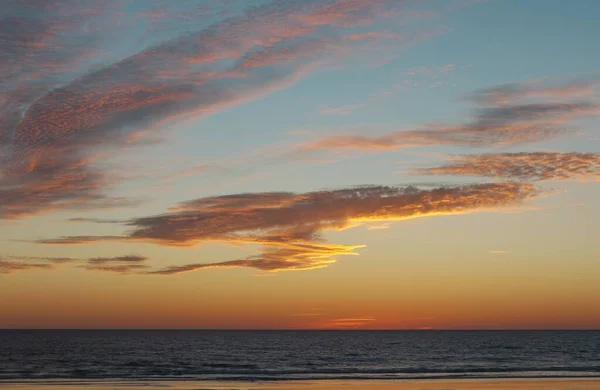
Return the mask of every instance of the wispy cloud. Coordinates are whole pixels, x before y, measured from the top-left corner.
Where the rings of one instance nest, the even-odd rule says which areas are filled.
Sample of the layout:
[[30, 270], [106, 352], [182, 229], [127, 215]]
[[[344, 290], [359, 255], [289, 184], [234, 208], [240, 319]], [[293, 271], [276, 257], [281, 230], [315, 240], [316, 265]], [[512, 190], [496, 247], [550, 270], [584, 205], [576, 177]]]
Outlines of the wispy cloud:
[[82, 218], [78, 217], [80, 218], [70, 218], [65, 221], [69, 222], [82, 223], [88, 222], [91, 223], [102, 223], [111, 224], [123, 222], [120, 220], [103, 219], [97, 218]]
[[24, 256], [0, 255], [0, 274], [10, 274], [21, 271], [41, 269], [49, 270], [54, 268], [59, 265], [71, 263], [77, 261], [77, 259], [64, 257], [38, 257]]
[[555, 180], [600, 180], [600, 153], [585, 153], [535, 152], [533, 153], [511, 153], [453, 156], [451, 163], [438, 167], [412, 170], [410, 173], [424, 175], [452, 175], [475, 176], [524, 180], [546, 181]]
[[[571, 101], [563, 99], [575, 96], [585, 96], [597, 87], [595, 82], [571, 84], [560, 88], [540, 88], [532, 89], [518, 84], [488, 89], [474, 94], [482, 97], [473, 99], [476, 103], [473, 112], [473, 118], [463, 124], [454, 125], [432, 124], [419, 126], [409, 129], [396, 131], [377, 136], [356, 134], [330, 136], [305, 143], [296, 148], [293, 154], [303, 156], [308, 153], [339, 151], [355, 151], [359, 152], [396, 150], [401, 148], [449, 145], [463, 147], [483, 147], [497, 145], [514, 145], [541, 141], [574, 132], [570, 121], [587, 116], [596, 116], [600, 114], [600, 106], [592, 99]], [[520, 101], [519, 91], [536, 98], [560, 97], [564, 101], [546, 100]], [[490, 95], [497, 96], [490, 99]]]
[[140, 271], [150, 267], [145, 264], [148, 258], [136, 255], [130, 255], [114, 257], [92, 258], [88, 259], [64, 257], [42, 257], [3, 255], [0, 258], [0, 274], [11, 274], [20, 271], [34, 270], [38, 269], [53, 270], [62, 265], [69, 265], [89, 271], [99, 271], [126, 274]]
[[[140, 129], [154, 128], [168, 120], [201, 116], [247, 101], [292, 84], [305, 74], [334, 59], [373, 47], [374, 42], [394, 41], [396, 36], [375, 30], [374, 22], [402, 9], [404, 2], [385, 0], [344, 0], [276, 1], [248, 7], [241, 13], [230, 13], [206, 27], [171, 38], [165, 38], [134, 54], [122, 57], [107, 66], [99, 67], [93, 62], [99, 58], [96, 48], [109, 36], [111, 22], [94, 15], [119, 15], [110, 11], [116, 2], [97, 2], [92, 9], [89, 1], [34, 2], [32, 19], [22, 20], [17, 17], [28, 2], [11, 1], [5, 6], [0, 31], [0, 58], [4, 59], [1, 77], [8, 80], [0, 90], [8, 98], [0, 101], [0, 144], [3, 148], [2, 175], [0, 179], [0, 218], [20, 218], [56, 209], [131, 206], [126, 200], [105, 196], [105, 190], [116, 181], [97, 166], [98, 151], [108, 144], [125, 147]], [[168, 10], [151, 11], [152, 19], [168, 17]], [[65, 63], [76, 64], [76, 71], [63, 68]], [[366, 28], [372, 32], [355, 31], [355, 27]]]
[[82, 268], [88, 271], [92, 271], [109, 272], [123, 274], [128, 274], [135, 273], [144, 269], [149, 268], [147, 265], [139, 264], [117, 264], [115, 265], [89, 265]]
[[110, 272], [124, 274], [128, 274], [140, 271], [150, 267], [144, 263], [148, 261], [147, 257], [136, 255], [125, 255], [127, 256], [109, 257], [93, 258], [86, 260], [87, 264], [81, 267], [88, 271], [93, 271]]
[[133, 229], [126, 236], [80, 236], [41, 240], [37, 243], [61, 245], [86, 244], [103, 241], [148, 242], [166, 246], [183, 247], [214, 241], [236, 244], [259, 244], [263, 247], [259, 254], [247, 258], [217, 263], [201, 263], [169, 267], [149, 273], [167, 275], [212, 268], [249, 267], [267, 271], [319, 269], [336, 261], [337, 256], [354, 255], [363, 245], [339, 245], [326, 242], [322, 234], [327, 231], [338, 231], [366, 223], [384, 223], [428, 216], [464, 214], [481, 210], [495, 210], [504, 206], [518, 204], [537, 195], [538, 191], [533, 185], [518, 183], [494, 183], [489, 184], [433, 188], [371, 186], [337, 190], [329, 190], [297, 194], [288, 192], [241, 194], [197, 199], [179, 204], [165, 214], [130, 220], [126, 223]]
[[562, 100], [570, 98], [587, 98], [592, 97], [597, 94], [600, 87], [600, 82], [596, 81], [578, 81], [556, 85], [544, 85], [542, 80], [521, 83], [513, 83], [505, 84], [483, 90], [476, 93], [471, 98], [474, 102], [489, 105], [504, 105], [525, 100], [540, 99], [555, 99]]
[[[0, 136], [0, 218], [16, 218], [58, 208], [69, 207], [75, 208], [112, 207], [132, 204], [121, 199], [104, 196], [99, 189], [109, 184], [110, 178], [98, 169], [87, 169], [92, 157], [81, 155], [73, 145], [54, 143], [56, 128], [78, 122], [77, 114], [69, 116], [69, 102], [65, 102], [52, 113], [44, 107], [49, 103], [51, 108], [60, 103], [60, 95], [51, 93], [57, 86], [67, 84], [86, 72], [86, 63], [99, 54], [98, 44], [102, 41], [94, 32], [111, 8], [106, 2], [74, 1], [8, 1], [4, 2], [0, 16], [0, 61], [3, 65], [0, 74], [2, 80], [0, 91]], [[55, 102], [49, 101], [48, 97], [59, 99]]]
[[106, 264], [121, 263], [134, 264], [141, 263], [147, 260], [147, 258], [142, 256], [136, 255], [129, 255], [125, 256], [113, 257], [105, 258], [107, 257], [97, 258], [92, 258], [88, 260], [88, 263], [97, 265], [100, 264]]
[[330, 319], [314, 323], [312, 327], [319, 329], [359, 329], [373, 324], [377, 322], [377, 318], [370, 316], [363, 316], [365, 317], [339, 318]]
[[38, 269], [49, 269], [53, 268], [53, 264], [43, 263], [31, 263], [20, 261], [0, 260], [0, 274], [9, 274], [20, 271]]

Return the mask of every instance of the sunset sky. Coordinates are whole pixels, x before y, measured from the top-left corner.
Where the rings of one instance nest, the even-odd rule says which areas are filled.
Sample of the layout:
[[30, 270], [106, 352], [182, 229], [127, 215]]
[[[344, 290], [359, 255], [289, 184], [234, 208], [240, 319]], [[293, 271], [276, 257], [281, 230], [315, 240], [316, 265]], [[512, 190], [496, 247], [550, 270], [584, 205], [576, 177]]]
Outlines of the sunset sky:
[[600, 3], [596, 0], [35, 0], [1, 0], [0, 23], [0, 328], [420, 329], [600, 329], [600, 61]]

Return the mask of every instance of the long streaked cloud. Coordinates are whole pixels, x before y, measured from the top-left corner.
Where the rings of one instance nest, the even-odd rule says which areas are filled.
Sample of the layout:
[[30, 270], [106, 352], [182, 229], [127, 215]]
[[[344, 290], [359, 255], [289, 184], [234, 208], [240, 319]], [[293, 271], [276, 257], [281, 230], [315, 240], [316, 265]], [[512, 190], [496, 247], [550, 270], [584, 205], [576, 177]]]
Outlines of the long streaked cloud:
[[111, 257], [106, 257], [92, 258], [88, 260], [88, 264], [102, 264], [121, 263], [134, 264], [143, 262], [147, 260], [147, 258], [142, 256], [136, 255], [125, 255], [127, 256]]
[[[485, 89], [471, 95], [467, 101], [473, 104], [473, 116], [462, 124], [423, 124], [400, 130], [374, 135], [384, 131], [381, 125], [373, 124], [354, 125], [334, 130], [338, 135], [316, 137], [312, 140], [285, 145], [274, 145], [240, 159], [223, 162], [220, 170], [231, 175], [242, 174], [246, 175], [267, 165], [271, 166], [284, 162], [330, 162], [353, 153], [372, 153], [387, 152], [410, 148], [443, 146], [470, 149], [496, 147], [513, 147], [518, 145], [533, 144], [557, 137], [580, 134], [577, 119], [600, 115], [600, 106], [591, 92], [597, 91], [598, 87], [594, 80], [564, 84], [559, 87], [553, 86], [545, 86], [537, 81], [535, 91], [530, 93], [532, 97], [520, 99], [514, 96], [510, 101], [503, 99], [503, 104], [498, 104], [492, 99], [475, 98], [474, 96], [485, 95], [496, 89], [505, 89], [505, 85]], [[327, 133], [329, 129], [318, 128], [295, 130], [292, 134], [304, 136], [311, 133]], [[521, 84], [509, 84], [514, 87], [520, 85], [524, 88], [532, 88], [529, 81]], [[197, 173], [206, 169], [206, 164], [188, 171]], [[580, 96], [586, 99], [568, 99]], [[441, 69], [452, 69], [448, 66]], [[186, 172], [181, 170], [180, 175]]]
[[87, 260], [85, 265], [81, 267], [89, 271], [113, 272], [112, 273], [128, 274], [141, 271], [150, 267], [145, 264], [149, 259], [147, 257], [138, 255], [127, 255], [125, 256], [92, 258]]
[[0, 259], [0, 274], [10, 274], [15, 272], [28, 270], [39, 269], [49, 269], [53, 268], [53, 264], [43, 263], [31, 263], [20, 261], [16, 261], [4, 260]]
[[14, 256], [0, 255], [0, 274], [10, 274], [22, 271], [41, 269], [48, 270], [56, 268], [56, 266], [75, 262], [77, 260], [73, 258], [63, 257], [43, 257], [21, 256]]
[[90, 271], [108, 272], [122, 274], [129, 274], [138, 272], [143, 270], [149, 268], [149, 266], [142, 264], [115, 264], [113, 265], [88, 265], [83, 267], [85, 270]]
[[88, 259], [65, 257], [40, 257], [28, 256], [0, 255], [0, 274], [12, 274], [20, 271], [35, 270], [53, 270], [60, 266], [69, 265], [89, 271], [97, 271], [127, 274], [141, 271], [150, 267], [144, 263], [150, 260], [146, 257], [135, 255], [129, 255], [113, 257], [92, 258]]
[[[514, 145], [541, 141], [575, 132], [571, 121], [586, 116], [596, 116], [600, 114], [600, 106], [591, 97], [599, 84], [591, 81], [586, 83], [580, 82], [557, 87], [531, 87], [527, 85], [514, 84], [486, 89], [475, 94], [472, 119], [463, 124], [455, 125], [425, 125], [405, 130], [396, 131], [377, 136], [356, 134], [330, 136], [308, 142], [296, 148], [293, 155], [332, 151], [386, 151], [412, 147], [424, 147], [448, 145], [462, 147], [482, 147], [498, 145]], [[560, 101], [548, 100], [549, 97], [560, 98]], [[572, 100], [573, 97], [586, 97], [587, 99]], [[525, 97], [529, 97], [534, 100], [521, 101]]]
[[476, 103], [480, 103], [488, 105], [504, 105], [516, 102], [535, 99], [556, 99], [561, 100], [573, 98], [587, 98], [592, 97], [597, 94], [600, 87], [600, 82], [595, 80], [589, 81], [577, 81], [556, 85], [545, 85], [539, 80], [534, 82], [504, 84], [494, 87], [481, 90], [471, 96], [471, 100]]
[[494, 210], [503, 206], [519, 204], [537, 195], [537, 187], [522, 183], [494, 183], [489, 184], [433, 188], [370, 186], [336, 190], [329, 190], [296, 194], [284, 192], [247, 194], [202, 198], [182, 203], [174, 207], [166, 214], [134, 219], [125, 223], [132, 228], [126, 236], [80, 236], [41, 240], [37, 243], [60, 245], [85, 244], [104, 241], [147, 242], [165, 246], [180, 247], [192, 246], [207, 242], [223, 242], [235, 244], [257, 244], [263, 246], [259, 254], [241, 259], [218, 263], [203, 263], [174, 266], [148, 272], [152, 274], [168, 275], [209, 268], [249, 267], [265, 271], [298, 270], [321, 268], [336, 261], [337, 256], [354, 255], [362, 245], [340, 245], [326, 242], [322, 233], [329, 231], [338, 231], [363, 224], [397, 221], [427, 216], [463, 214], [481, 210]]
[[344, 318], [332, 319], [319, 323], [317, 323], [316, 328], [323, 329], [356, 329], [364, 327], [377, 322], [377, 319], [374, 317], [358, 317], [354, 318]]
[[[374, 22], [401, 10], [406, 2], [387, 0], [347, 0], [273, 1], [251, 6], [238, 13], [226, 13], [226, 17], [203, 28], [155, 43], [133, 55], [122, 57], [107, 66], [100, 67], [92, 60], [98, 57], [97, 49], [110, 30], [111, 22], [94, 15], [117, 15], [118, 1], [90, 2], [52, 1], [33, 2], [27, 21], [17, 18], [29, 2], [11, 1], [4, 8], [0, 30], [0, 58], [15, 66], [3, 67], [0, 76], [10, 82], [3, 83], [0, 110], [2, 173], [0, 177], [0, 218], [20, 218], [56, 209], [71, 208], [129, 206], [125, 200], [106, 196], [105, 191], [116, 180], [98, 167], [99, 149], [108, 144], [124, 146], [139, 129], [161, 126], [165, 121], [204, 115], [250, 100], [289, 85], [327, 61], [350, 54], [361, 48], [370, 49], [379, 42], [402, 41], [401, 36], [392, 32], [376, 31]], [[170, 12], [148, 13], [153, 18], [164, 18]], [[370, 28], [371, 32], [357, 31], [355, 27]], [[64, 63], [73, 64], [73, 69], [64, 69]]]
[[532, 153], [511, 153], [453, 156], [451, 162], [442, 166], [414, 170], [410, 173], [422, 175], [450, 175], [477, 176], [535, 181], [566, 180], [600, 180], [600, 153], [579, 153], [573, 152], [569, 153], [551, 152], [534, 152]]

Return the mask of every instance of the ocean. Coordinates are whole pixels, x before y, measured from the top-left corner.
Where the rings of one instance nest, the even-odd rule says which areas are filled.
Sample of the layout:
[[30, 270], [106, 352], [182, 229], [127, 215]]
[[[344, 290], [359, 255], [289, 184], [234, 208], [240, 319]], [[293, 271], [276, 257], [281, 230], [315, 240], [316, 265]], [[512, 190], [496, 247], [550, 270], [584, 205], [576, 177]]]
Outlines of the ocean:
[[244, 381], [343, 379], [370, 379], [556, 377], [600, 377], [600, 331], [103, 331], [78, 331], [2, 330], [0, 334], [0, 380], [61, 379]]

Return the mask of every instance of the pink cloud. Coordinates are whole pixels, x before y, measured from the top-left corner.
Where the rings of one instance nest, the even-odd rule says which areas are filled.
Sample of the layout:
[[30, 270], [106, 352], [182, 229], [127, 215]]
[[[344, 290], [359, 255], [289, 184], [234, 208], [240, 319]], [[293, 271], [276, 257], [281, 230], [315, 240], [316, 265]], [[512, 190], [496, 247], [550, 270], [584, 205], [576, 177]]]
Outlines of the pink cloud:
[[[10, 59], [15, 66], [3, 67], [3, 76], [13, 80], [0, 88], [1, 95], [10, 97], [0, 105], [0, 143], [7, 152], [2, 165], [4, 177], [0, 178], [0, 218], [20, 218], [61, 209], [126, 206], [133, 202], [106, 196], [105, 190], [116, 182], [94, 162], [97, 150], [108, 145], [122, 149], [135, 143], [142, 128], [156, 130], [167, 122], [208, 115], [228, 107], [246, 102], [295, 83], [305, 75], [340, 55], [347, 55], [370, 45], [373, 40], [394, 38], [390, 32], [357, 32], [352, 29], [357, 26], [374, 29], [373, 22], [400, 5], [392, 0], [363, 1], [311, 1], [302, 2], [272, 2], [249, 8], [241, 13], [226, 13], [224, 18], [215, 11], [216, 22], [205, 28], [164, 41], [102, 68], [87, 71], [76, 64], [74, 72], [61, 65], [67, 62], [83, 65], [98, 52], [95, 42], [100, 42], [110, 30], [96, 29], [83, 33], [90, 25], [105, 27], [95, 23], [98, 15], [118, 15], [115, 9], [104, 9], [102, 4], [92, 8], [88, 3], [70, 2], [56, 12], [44, 9], [39, 18], [28, 20], [11, 19], [0, 28], [0, 58]], [[60, 39], [65, 31], [82, 35], [85, 39], [72, 45]], [[158, 19], [174, 16], [169, 10], [158, 8], [143, 16]], [[58, 83], [54, 79], [59, 75], [69, 81]], [[32, 88], [31, 79], [44, 88]], [[10, 2], [17, 12], [22, 4]], [[23, 68], [29, 77], [20, 78]], [[79, 13], [85, 17], [73, 18]]]

